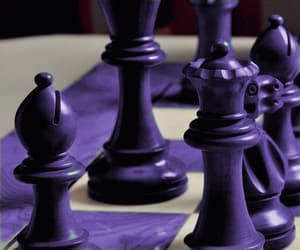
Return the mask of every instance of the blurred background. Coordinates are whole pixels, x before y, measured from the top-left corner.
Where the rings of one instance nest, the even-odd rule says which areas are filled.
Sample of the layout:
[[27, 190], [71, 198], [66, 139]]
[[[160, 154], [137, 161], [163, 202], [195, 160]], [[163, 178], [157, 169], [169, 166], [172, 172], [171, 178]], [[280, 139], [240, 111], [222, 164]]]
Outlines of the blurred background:
[[[41, 1], [31, 0], [24, 1], [10, 0], [1, 0], [0, 17], [0, 38], [12, 38], [24, 36], [65, 33], [77, 34], [106, 33], [107, 29], [105, 22], [95, 0], [45, 0]], [[285, 17], [287, 25], [292, 32], [298, 35], [300, 34], [300, 25], [298, 25], [298, 18], [300, 7], [300, 1], [292, 0], [241, 0], [238, 9], [235, 10], [233, 17], [233, 34], [236, 36], [254, 36], [258, 34], [265, 25], [267, 17], [275, 13], [279, 14]], [[161, 34], [187, 35], [196, 33], [195, 13], [189, 5], [187, 0], [162, 0], [160, 9], [156, 25], [156, 33]]]

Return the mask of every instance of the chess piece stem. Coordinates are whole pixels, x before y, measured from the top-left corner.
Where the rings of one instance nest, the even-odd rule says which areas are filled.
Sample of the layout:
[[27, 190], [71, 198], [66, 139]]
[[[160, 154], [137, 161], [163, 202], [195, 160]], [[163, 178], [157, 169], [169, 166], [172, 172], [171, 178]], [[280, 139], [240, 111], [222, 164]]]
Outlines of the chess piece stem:
[[167, 143], [161, 136], [153, 116], [150, 91], [150, 74], [149, 69], [137, 66], [130, 66], [120, 67], [119, 71], [121, 88], [120, 91], [119, 115], [117, 120], [116, 127], [109, 142], [105, 147], [108, 154], [115, 149], [127, 148], [128, 149], [147, 148], [149, 152], [163, 150]]
[[99, 4], [107, 21], [111, 37], [111, 43], [107, 45], [102, 57], [105, 62], [117, 66], [119, 70], [120, 93], [118, 117], [110, 139], [104, 145], [104, 152], [92, 162], [89, 168], [89, 181], [88, 185], [89, 195], [94, 199], [110, 203], [133, 204], [139, 204], [163, 201], [179, 196], [186, 190], [187, 181], [184, 164], [179, 160], [169, 155], [169, 148], [168, 143], [161, 135], [154, 118], [152, 111], [150, 84], [150, 68], [162, 62], [165, 56], [158, 43], [154, 42], [153, 33], [154, 25], [160, 1], [156, 0], [98, 0]]

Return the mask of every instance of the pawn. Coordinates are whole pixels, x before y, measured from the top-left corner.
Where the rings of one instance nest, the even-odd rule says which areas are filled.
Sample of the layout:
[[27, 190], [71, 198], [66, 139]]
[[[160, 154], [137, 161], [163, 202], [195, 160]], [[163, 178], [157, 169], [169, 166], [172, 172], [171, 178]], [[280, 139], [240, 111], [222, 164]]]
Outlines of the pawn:
[[[261, 138], [258, 144], [251, 148], [245, 150], [244, 155], [243, 168], [244, 186], [248, 210], [255, 228], [265, 236], [265, 242], [264, 249], [271, 250], [282, 249], [290, 244], [293, 240], [295, 236], [295, 229], [293, 216], [289, 209], [280, 202], [280, 195], [284, 186], [287, 161], [281, 151], [273, 140], [261, 129]], [[255, 79], [255, 84], [260, 87], [256, 89], [254, 84], [249, 84], [246, 94], [245, 107], [250, 117], [255, 118], [264, 113], [273, 113], [282, 107], [283, 104], [281, 95], [283, 86], [278, 80], [272, 77], [261, 75]]]
[[281, 198], [284, 204], [291, 206], [296, 205], [300, 205], [300, 149], [299, 144], [294, 135], [291, 117], [292, 108], [300, 104], [300, 90], [294, 81], [299, 72], [299, 47], [295, 38], [285, 27], [283, 17], [276, 15], [272, 15], [269, 20], [269, 27], [259, 36], [252, 49], [251, 54], [251, 58], [259, 67], [262, 73], [273, 76], [280, 80], [284, 85], [283, 92], [283, 99], [284, 105], [277, 112], [270, 114], [265, 114], [263, 127], [279, 147], [288, 161], [288, 166], [286, 174], [285, 186], [282, 193]]
[[28, 152], [29, 157], [24, 160], [14, 171], [15, 177], [19, 180], [33, 185], [35, 201], [31, 218], [29, 224], [23, 232], [19, 235], [17, 239], [20, 249], [71, 249], [81, 244], [87, 240], [88, 233], [77, 225], [71, 211], [70, 206], [68, 188], [69, 184], [83, 175], [84, 169], [82, 165], [72, 157], [68, 155], [67, 151], [74, 141], [76, 129], [74, 115], [71, 109], [64, 101], [59, 91], [55, 91], [52, 85], [53, 77], [47, 73], [40, 73], [34, 78], [37, 86], [25, 99], [21, 104], [17, 111], [15, 119], [15, 125], [17, 134], [21, 142]]

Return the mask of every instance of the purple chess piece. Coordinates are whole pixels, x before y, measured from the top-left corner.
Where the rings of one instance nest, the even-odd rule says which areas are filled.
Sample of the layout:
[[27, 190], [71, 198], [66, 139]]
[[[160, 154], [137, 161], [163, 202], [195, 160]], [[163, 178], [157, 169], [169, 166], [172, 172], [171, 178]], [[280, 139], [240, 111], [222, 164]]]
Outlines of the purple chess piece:
[[68, 105], [64, 102], [63, 97], [59, 91], [55, 91], [52, 85], [53, 77], [47, 73], [40, 73], [35, 78], [37, 86], [27, 97], [18, 108], [15, 119], [15, 127], [20, 140], [28, 152], [29, 157], [24, 160], [14, 171], [15, 177], [26, 183], [33, 184], [35, 203], [29, 224], [17, 239], [21, 249], [71, 249], [80, 245], [87, 240], [88, 233], [77, 225], [70, 209], [68, 187], [70, 183], [78, 179], [85, 171], [83, 166], [72, 157], [68, 155], [67, 151], [74, 141], [76, 129], [74, 115]]
[[274, 76], [284, 83], [283, 98], [284, 103], [283, 107], [273, 114], [265, 114], [263, 127], [276, 143], [284, 154], [288, 160], [288, 166], [285, 185], [281, 198], [285, 205], [300, 205], [300, 148], [294, 134], [291, 119], [291, 112], [293, 107], [299, 105], [300, 101], [300, 92], [298, 87], [294, 84], [294, 80], [299, 72], [299, 47], [295, 38], [287, 30], [284, 25], [284, 21], [282, 16], [274, 15], [269, 18], [270, 26], [258, 38], [251, 51], [251, 57], [255, 63], [259, 65], [262, 73]]
[[[288, 246], [295, 239], [295, 229], [293, 216], [290, 210], [280, 202], [280, 197], [285, 181], [285, 175], [287, 167], [287, 160], [275, 142], [261, 129], [261, 138], [258, 144], [244, 151], [244, 166], [243, 171], [245, 195], [249, 212], [253, 223], [257, 231], [261, 232], [265, 236], [265, 240], [264, 250], [278, 250]], [[274, 113], [283, 106], [282, 96], [283, 84], [275, 78], [268, 76], [260, 75], [249, 84], [246, 92], [245, 103], [245, 108], [253, 119], [264, 113]]]
[[[209, 56], [211, 47], [215, 42], [222, 41], [226, 41], [231, 47], [232, 31], [232, 12], [234, 8], [238, 5], [239, 0], [217, 0], [213, 1], [209, 0], [188, 0], [193, 7], [196, 13], [197, 18], [198, 34], [198, 44], [197, 51], [195, 56], [195, 60], [202, 60], [208, 56]], [[180, 101], [188, 103], [197, 103], [198, 99], [197, 94], [194, 88], [188, 79], [184, 78], [181, 82], [182, 88], [180, 95]]]
[[166, 56], [153, 38], [153, 31], [158, 9], [160, 4], [160, 0], [98, 0], [108, 24], [112, 42], [106, 46], [106, 50], [102, 56], [103, 60], [108, 63], [117, 66], [119, 71], [120, 93], [119, 110], [117, 120], [110, 139], [104, 145], [104, 152], [92, 162], [89, 168], [89, 176], [88, 189], [90, 197], [104, 202], [126, 204], [140, 204], [164, 201], [181, 195], [187, 189], [187, 182], [185, 166], [180, 160], [169, 155], [169, 144], [161, 135], [153, 116], [150, 92], [150, 67], [160, 64]]
[[195, 11], [196, 12], [198, 28], [198, 47], [196, 55], [196, 59], [201, 58], [207, 58], [210, 54], [210, 49], [213, 44], [218, 41], [226, 41], [230, 46], [232, 37], [232, 13], [233, 9], [237, 7], [239, 0], [217, 0], [213, 1], [209, 0], [189, 0]]
[[257, 249], [262, 249], [264, 244], [264, 237], [255, 230], [248, 212], [244, 194], [242, 175], [243, 150], [256, 144], [260, 138], [260, 131], [253, 120], [247, 117], [244, 107], [244, 98], [247, 87], [252, 77], [257, 76], [259, 69], [252, 61], [243, 61], [235, 58], [228, 44], [226, 42], [213, 44], [211, 56], [200, 65], [192, 62], [184, 68], [184, 72], [197, 90], [199, 97], [200, 109], [195, 120], [190, 123], [190, 128], [185, 132], [184, 139], [189, 145], [201, 149], [204, 162], [204, 170], [205, 180], [201, 211], [194, 231], [185, 238], [185, 243], [192, 249]]

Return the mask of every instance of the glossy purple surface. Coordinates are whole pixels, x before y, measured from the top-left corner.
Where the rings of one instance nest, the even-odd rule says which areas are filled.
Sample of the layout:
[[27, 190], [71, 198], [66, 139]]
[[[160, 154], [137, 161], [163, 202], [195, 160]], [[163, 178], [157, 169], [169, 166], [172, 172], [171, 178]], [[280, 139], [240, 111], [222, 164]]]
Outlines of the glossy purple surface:
[[[69, 153], [85, 165], [93, 159], [100, 145], [108, 139], [117, 114], [118, 100], [118, 93], [117, 70], [111, 66], [99, 64], [79, 80], [62, 92], [65, 99], [72, 107], [78, 117], [77, 122], [77, 135]], [[139, 244], [143, 247], [143, 241], [138, 240], [148, 238], [150, 233], [154, 237], [145, 242], [147, 249], [152, 249], [158, 244], [163, 250], [173, 239], [182, 224], [187, 219], [187, 215], [144, 214], [135, 216], [125, 213], [93, 213], [82, 211], [74, 214], [81, 226], [90, 231], [89, 244], [93, 250], [95, 245], [99, 249], [104, 246], [112, 246], [131, 249]], [[32, 187], [16, 180], [13, 175], [13, 169], [27, 154], [13, 131], [1, 140], [2, 152], [1, 195], [1, 216], [6, 219], [1, 221], [1, 238], [7, 240], [23, 226], [27, 223], [29, 218], [33, 199]], [[152, 69], [151, 82], [152, 98], [156, 107], [176, 107], [187, 108], [192, 106], [174, 102], [172, 96], [180, 91], [180, 85], [177, 79], [181, 72], [182, 64], [164, 64]], [[184, 161], [188, 171], [197, 172], [202, 171], [202, 159], [198, 151], [188, 146], [182, 141], [170, 141], [170, 155], [175, 155]], [[98, 237], [98, 228], [93, 227], [91, 220], [85, 220], [85, 217], [90, 217], [100, 222], [106, 220], [105, 228], [110, 232], [115, 231], [109, 239]], [[122, 226], [117, 223], [121, 221], [126, 226], [134, 223], [134, 227], [126, 227], [130, 234], [130, 230], [138, 230], [140, 237], [135, 241], [131, 236], [125, 241], [120, 240], [112, 242], [114, 239], [123, 238], [124, 231], [119, 230]], [[142, 221], [146, 221], [149, 226], [145, 228], [144, 223], [137, 223], [136, 216]], [[99, 96], [103, 98], [99, 103]]]
[[[63, 91], [63, 94], [66, 101], [70, 105], [77, 115], [77, 135], [69, 153], [86, 166], [95, 156], [100, 147], [109, 137], [116, 118], [118, 103], [118, 92], [119, 86], [117, 80], [118, 75], [116, 68], [103, 64], [99, 64], [79, 80]], [[2, 150], [2, 162], [3, 169], [1, 179], [2, 186], [1, 190], [1, 199], [2, 203], [8, 206], [26, 203], [32, 204], [32, 192], [31, 187], [16, 180], [13, 176], [13, 168], [25, 158], [26, 152], [17, 139], [15, 132], [12, 132], [1, 140]], [[164, 64], [152, 69], [151, 85], [152, 99], [155, 100], [155, 106], [168, 107], [180, 107], [184, 108], [193, 107], [190, 105], [185, 105], [173, 101], [172, 96], [180, 91], [180, 85], [177, 79], [181, 72], [182, 64]], [[188, 171], [198, 171], [202, 169], [201, 158], [197, 151], [189, 147], [182, 141], [170, 141], [170, 155], [176, 155], [184, 161]], [[101, 103], [98, 100], [100, 95], [102, 99]], [[101, 126], [94, 125], [99, 123]], [[184, 156], [189, 155], [189, 157]]]
[[259, 66], [262, 73], [271, 75], [276, 77], [284, 83], [283, 99], [284, 103], [283, 107], [273, 114], [266, 114], [264, 117], [264, 124], [263, 126], [266, 131], [278, 145], [288, 160], [288, 168], [286, 174], [285, 186], [281, 198], [285, 204], [291, 206], [300, 204], [300, 148], [294, 134], [291, 119], [291, 112], [293, 107], [299, 105], [300, 101], [300, 91], [294, 80], [299, 72], [299, 46], [294, 36], [288, 31], [284, 25], [284, 21], [282, 17], [274, 14], [269, 20], [269, 25], [265, 31], [259, 36], [251, 51], [251, 57]]
[[[231, 47], [232, 31], [231, 33], [232, 19], [232, 12], [237, 6], [240, 0], [219, 0], [215, 1], [203, 0], [188, 0], [192, 6], [195, 12], [197, 17], [198, 37], [198, 45], [194, 60], [198, 60], [207, 57], [210, 53], [211, 46], [216, 42], [221, 41], [226, 41]], [[177, 101], [184, 103], [191, 103], [196, 104], [198, 103], [198, 99], [196, 91], [190, 82], [187, 78], [183, 78], [181, 84], [182, 82], [182, 89], [180, 93], [177, 97]]]
[[248, 212], [243, 190], [242, 172], [243, 150], [254, 146], [260, 139], [260, 133], [253, 120], [248, 118], [244, 108], [244, 97], [251, 78], [258, 75], [258, 67], [250, 61], [243, 61], [236, 59], [226, 42], [213, 44], [211, 55], [204, 61], [200, 63], [196, 61], [187, 65], [184, 70], [185, 75], [189, 78], [198, 92], [200, 108], [197, 114], [197, 119], [193, 120], [184, 136], [185, 141], [193, 147], [201, 149], [204, 163], [204, 169], [205, 181], [202, 201], [198, 220], [193, 232], [185, 238], [185, 243], [192, 249], [202, 249], [215, 247], [229, 249], [263, 249], [264, 239], [262, 235], [256, 231]]
[[28, 184], [33, 184], [34, 202], [31, 218], [29, 223], [23, 231], [19, 234], [17, 238], [20, 248], [33, 250], [44, 249], [68, 249], [80, 245], [86, 241], [88, 236], [87, 232], [77, 225], [70, 208], [69, 199], [68, 188], [70, 184], [80, 178], [84, 173], [84, 167], [72, 157], [68, 156], [67, 151], [72, 144], [75, 138], [76, 125], [74, 114], [70, 107], [66, 104], [63, 97], [60, 92], [55, 90], [52, 85], [53, 77], [47, 73], [40, 73], [34, 78], [37, 86], [23, 101], [16, 112], [15, 121], [16, 132], [20, 140], [27, 151], [28, 157], [19, 165], [14, 170], [14, 174], [17, 179]]
[[[271, 249], [269, 250], [282, 249], [291, 244], [295, 237], [295, 226], [292, 212], [284, 205], [280, 202], [280, 196], [284, 186], [288, 162], [286, 158], [274, 141], [260, 127], [262, 136], [258, 144], [244, 151], [243, 172], [243, 177], [245, 193], [248, 209], [253, 223], [256, 229], [264, 235], [266, 239], [264, 249]], [[245, 107], [250, 117], [256, 118], [263, 114], [270, 114], [279, 110], [284, 104], [283, 100], [284, 86], [279, 80], [271, 76], [264, 75], [260, 75], [252, 80], [247, 89], [245, 99]]]
[[[116, 116], [118, 100], [118, 95], [117, 70], [111, 66], [100, 64], [72, 85], [62, 92], [66, 100], [78, 115], [77, 121], [78, 125], [77, 136], [70, 150], [70, 154], [74, 156], [85, 165], [93, 158], [100, 145], [106, 141], [110, 134]], [[29, 220], [33, 195], [31, 185], [23, 184], [15, 179], [12, 172], [15, 166], [26, 156], [26, 152], [19, 142], [14, 131], [1, 140], [2, 152], [1, 201], [1, 216], [6, 219], [1, 221], [1, 234], [2, 240], [7, 240]], [[180, 84], [177, 79], [183, 66], [182, 64], [163, 64], [158, 67], [152, 69], [151, 82], [152, 98], [156, 107], [166, 107], [189, 108], [193, 106], [175, 102], [171, 97], [180, 91]], [[191, 148], [182, 141], [170, 141], [170, 154], [175, 155], [184, 161], [189, 172], [197, 172], [202, 171], [201, 155], [199, 155], [199, 150]], [[98, 221], [107, 220], [105, 228], [111, 228], [112, 231], [116, 229], [116, 238], [121, 237], [124, 232], [118, 231], [119, 227], [116, 223], [121, 216], [124, 225], [135, 223], [135, 216], [121, 215], [124, 213], [109, 213], [95, 212], [92, 219]], [[112, 244], [113, 238], [106, 241], [97, 235], [97, 228], [93, 227], [93, 223], [84, 219], [91, 212], [85, 211], [74, 213], [82, 226], [90, 231], [89, 241], [93, 247], [101, 248], [101, 244]], [[167, 245], [179, 229], [180, 223], [184, 223], [186, 216], [179, 215], [179, 226], [171, 226], [176, 224], [177, 219], [171, 220], [170, 227], [166, 230], [165, 241]], [[166, 223], [171, 217], [167, 216], [165, 221], [162, 214], [157, 214], [157, 219], [162, 218], [160, 226], [156, 225], [155, 227], [163, 227], [170, 225]], [[120, 248], [125, 246], [130, 249], [130, 242], [116, 241], [116, 247]], [[148, 231], [136, 228], [141, 236]], [[295, 208], [294, 213], [299, 216], [299, 208]], [[147, 219], [147, 222], [151, 228], [151, 220]], [[131, 239], [133, 247], [135, 246], [134, 239]], [[102, 98], [102, 102], [98, 101], [100, 95]], [[114, 216], [113, 217], [110, 224], [110, 216]], [[148, 218], [148, 216], [143, 214], [144, 218]], [[101, 124], [101, 126], [95, 126], [95, 124]], [[87, 129], [79, 129], [83, 127]], [[137, 227], [141, 227], [140, 223]]]
[[210, 55], [210, 49], [213, 43], [220, 41], [226, 41], [231, 45], [232, 34], [231, 30], [232, 26], [232, 12], [237, 6], [240, 0], [219, 0], [215, 1], [203, 0], [188, 0], [193, 7], [197, 16], [198, 34], [198, 47], [195, 59], [204, 58]]
[[284, 186], [287, 163], [286, 159], [274, 141], [263, 131], [260, 142], [252, 148], [245, 150], [244, 167], [244, 183], [247, 205], [253, 223], [257, 230], [261, 232], [266, 238], [264, 249], [282, 249], [290, 244], [295, 239], [295, 229], [293, 216], [290, 210], [280, 202], [280, 195]]
[[153, 34], [154, 26], [160, 2], [159, 0], [122, 0], [98, 0], [99, 4], [107, 22], [112, 42], [106, 46], [106, 49], [101, 58], [107, 63], [118, 67], [119, 79], [119, 105], [117, 117], [111, 136], [103, 145], [103, 153], [96, 158], [89, 166], [89, 178], [88, 187], [90, 198], [110, 203], [125, 204], [143, 204], [164, 201], [178, 196], [186, 191], [187, 185], [186, 170], [183, 162], [175, 157], [169, 157], [169, 144], [161, 135], [153, 116], [150, 89], [151, 67], [161, 63], [165, 59], [165, 54], [160, 48], [159, 44], [154, 41]]

